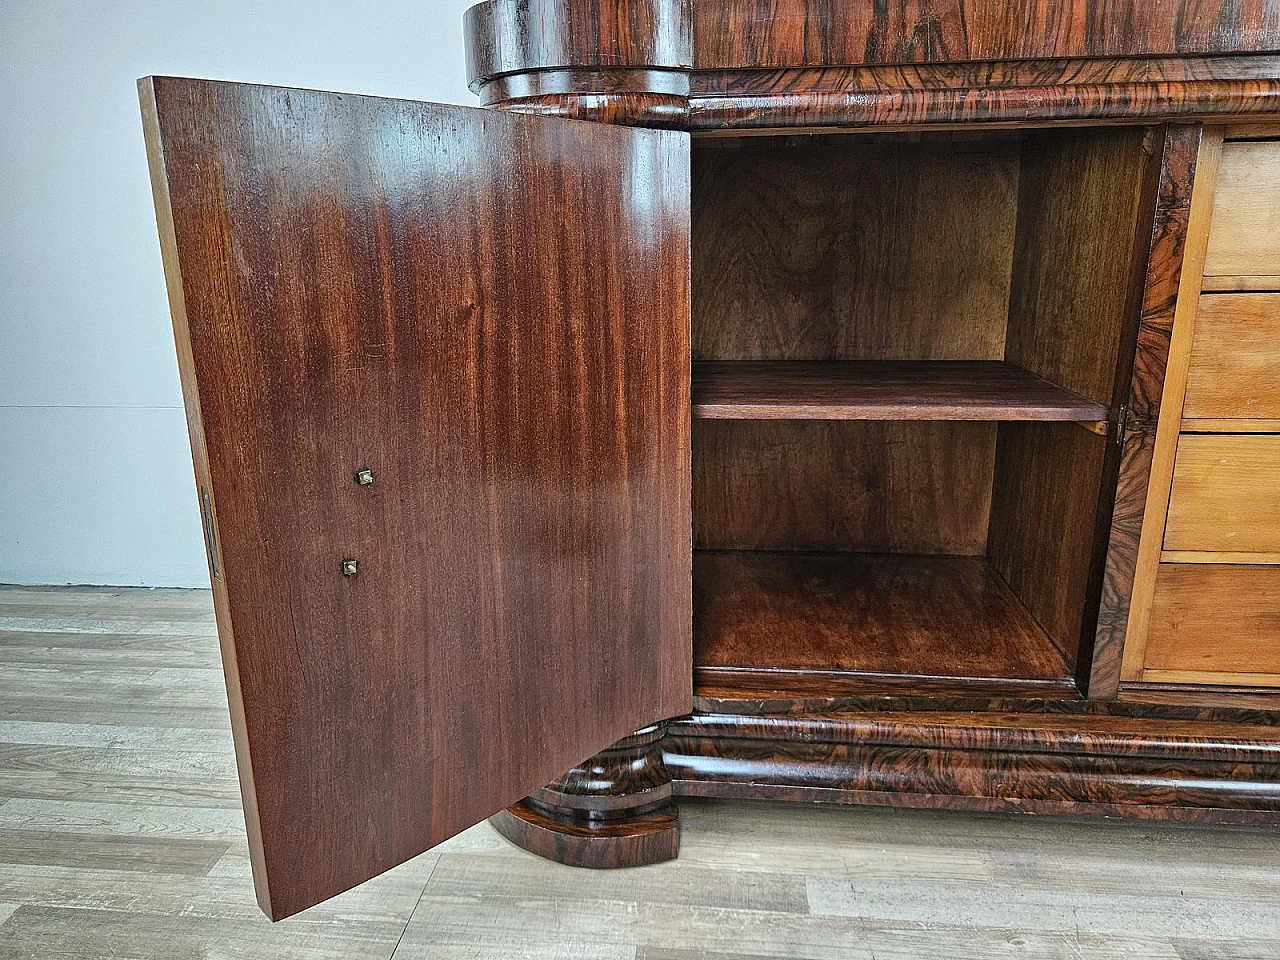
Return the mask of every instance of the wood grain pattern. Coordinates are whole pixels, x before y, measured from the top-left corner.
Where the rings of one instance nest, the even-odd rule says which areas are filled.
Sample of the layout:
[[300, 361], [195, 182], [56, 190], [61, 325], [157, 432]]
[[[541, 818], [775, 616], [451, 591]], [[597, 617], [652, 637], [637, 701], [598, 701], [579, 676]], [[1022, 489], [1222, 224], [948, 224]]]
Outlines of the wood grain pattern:
[[1235, 292], [1248, 291], [1271, 292], [1280, 291], [1280, 276], [1204, 276], [1202, 285], [1204, 292]]
[[1124, 395], [1117, 396], [1118, 367], [1131, 349], [1138, 307], [1129, 295], [1136, 271], [1127, 254], [1135, 249], [1135, 236], [1144, 233], [1143, 194], [1153, 163], [1148, 152], [1150, 145], [1142, 128], [1100, 129], [1043, 132], [1029, 135], [1022, 145], [1019, 181], [1018, 219], [1004, 359], [1107, 407], [1124, 403]]
[[1179, 439], [1164, 537], [1164, 548], [1170, 550], [1273, 552], [1280, 548], [1280, 435], [1184, 435]]
[[1212, 419], [1197, 418], [1193, 419], [1183, 419], [1181, 423], [1182, 432], [1187, 433], [1280, 433], [1280, 419]]
[[1150, 61], [1059, 61], [900, 67], [855, 67], [735, 71], [693, 74], [689, 102], [689, 128], [710, 135], [767, 130], [957, 128], [977, 124], [996, 126], [1095, 124], [1228, 119], [1252, 115], [1263, 117], [1275, 114], [1280, 91], [1276, 75], [1280, 58], [1258, 58], [1270, 61], [1269, 73], [1242, 58], [1223, 59], [1206, 71], [1200, 61], [1160, 62], [1161, 71], [1177, 79], [1131, 79], [1136, 70], [1150, 67]]
[[1000, 577], [983, 559], [882, 555], [697, 551], [694, 560], [694, 638], [696, 666], [755, 672], [862, 673], [932, 677], [996, 677], [1027, 680], [1059, 680], [1070, 675], [1062, 656]]
[[1099, 129], [1028, 134], [1021, 149], [1018, 215], [1005, 358], [1101, 404], [1111, 414], [1102, 437], [1076, 431], [1002, 426], [998, 443], [988, 556], [1075, 669], [1083, 685], [1088, 685], [1101, 584], [1102, 550], [1111, 516], [1119, 449], [1113, 441], [1128, 391], [1129, 367], [1136, 337], [1150, 215], [1158, 167], [1150, 152], [1158, 140], [1140, 128]]
[[1280, 419], [1280, 352], [1275, 348], [1280, 341], [1280, 294], [1269, 293], [1202, 295], [1197, 313], [1183, 411], [1183, 418], [1218, 419]]
[[[643, 870], [585, 871], [566, 869], [511, 846], [486, 823], [369, 883], [287, 921], [271, 924], [254, 905], [209, 591], [0, 587], [0, 921], [0, 954], [17, 957], [286, 958], [290, 960], [687, 960], [691, 957], [821, 957], [875, 951], [877, 956], [986, 960], [1009, 950], [1015, 937], [1031, 955], [1087, 954], [1174, 957], [1173, 930], [1189, 956], [1267, 956], [1280, 924], [1273, 888], [1280, 836], [1274, 828], [1178, 829], [1138, 822], [924, 813], [887, 809], [681, 800], [681, 858]], [[56, 721], [45, 722], [44, 703], [61, 697]], [[1075, 934], [1073, 907], [1087, 928]], [[208, 704], [221, 704], [211, 729]]]
[[1266, 673], [1226, 673], [1208, 670], [1171, 670], [1149, 669], [1144, 671], [1143, 679], [1153, 684], [1177, 684], [1185, 687], [1192, 686], [1202, 689], [1215, 685], [1220, 684], [1233, 691], [1246, 690], [1260, 696], [1273, 695], [1276, 688], [1280, 688], [1280, 672]]
[[1222, 142], [1221, 128], [1208, 128], [1202, 131], [1186, 231], [1183, 269], [1179, 282], [1161, 394], [1161, 416], [1151, 437], [1151, 457], [1145, 503], [1145, 515], [1137, 549], [1121, 669], [1124, 681], [1140, 680], [1155, 580], [1158, 568], [1175, 458], [1200, 298], [1200, 286], [1211, 221]]
[[1185, 551], [1177, 551], [1163, 550], [1160, 558], [1162, 563], [1266, 564], [1280, 564], [1280, 551], [1270, 552]]
[[[1144, 665], [1147, 671], [1172, 671], [1221, 674], [1272, 675], [1271, 685], [1280, 685], [1280, 566], [1162, 564], [1157, 579]], [[1250, 685], [1261, 678], [1244, 679], [1220, 676], [1199, 681]]]
[[1016, 214], [1018, 145], [1009, 138], [956, 143], [941, 140], [914, 144], [835, 136], [819, 138], [748, 140], [730, 146], [695, 142], [693, 200], [693, 353], [697, 360], [1002, 360]]
[[649, 726], [616, 743], [578, 765], [552, 783], [490, 819], [496, 829], [516, 845], [565, 865], [599, 868], [617, 868], [656, 863], [675, 858], [679, 849], [679, 815], [672, 801], [672, 783], [664, 768], [661, 743], [666, 728], [660, 723]]
[[1243, 121], [1227, 124], [1224, 129], [1224, 139], [1228, 141], [1237, 140], [1272, 139], [1280, 139], [1280, 120], [1273, 120]]
[[1222, 276], [1280, 277], [1280, 142], [1272, 141], [1228, 143], [1223, 148], [1204, 272], [1207, 277]]
[[1223, 708], [1244, 713], [1238, 718], [1248, 722], [1263, 722], [1272, 726], [1280, 717], [1271, 709], [1280, 703], [1272, 692], [1221, 685], [1126, 682], [1122, 685], [1121, 696], [1114, 702], [1127, 704], [1137, 702], [1161, 707], [1170, 706], [1182, 707], [1191, 706], [1202, 711], [1207, 708], [1217, 711]]
[[996, 441], [995, 424], [954, 422], [808, 421], [756, 421], [698, 420], [693, 430], [693, 517], [695, 546], [708, 548], [786, 550], [848, 550], [963, 555], [982, 554], [986, 542]]
[[892, 4], [833, 4], [817, 0], [776, 0], [768, 5], [766, 16], [752, 0], [696, 3], [696, 65], [699, 70], [837, 64], [984, 61], [1050, 58], [1182, 55], [1280, 51], [1280, 7], [1270, 0], [1245, 0], [1240, 4], [1216, 0], [1176, 0], [1154, 6], [1130, 0], [1099, 5], [1088, 0], [1064, 0], [1052, 3], [992, 3], [981, 0], [938, 0]]
[[669, 802], [663, 809], [641, 813], [622, 823], [587, 819], [563, 819], [549, 814], [545, 809], [525, 800], [493, 815], [489, 820], [495, 830], [518, 847], [559, 864], [596, 869], [611, 869], [649, 865], [675, 859], [679, 851], [678, 815], [674, 804]]
[[1099, 505], [1109, 445], [1108, 438], [1060, 424], [1002, 424], [998, 435], [992, 497], [992, 505], [986, 552], [989, 560], [1073, 668], [1077, 668], [1083, 638], [1093, 630], [1093, 559], [1096, 552]]
[[1199, 125], [1171, 125], [1165, 130], [1158, 148], [1161, 157], [1151, 205], [1143, 208], [1152, 210], [1149, 241], [1145, 230], [1139, 231], [1137, 242], [1147, 253], [1134, 257], [1142, 272], [1139, 322], [1126, 403], [1114, 501], [1111, 506], [1096, 633], [1090, 656], [1091, 668], [1086, 689], [1091, 697], [1110, 698], [1117, 694], [1142, 535], [1167, 366], [1183, 268], [1202, 131]]
[[1063, 60], [882, 66], [755, 69], [694, 73], [691, 78], [689, 124], [696, 131], [749, 131], [761, 128], [876, 128], [905, 129], [976, 124], [1015, 125], [1176, 121], [1274, 115], [1280, 96], [1280, 58], [1263, 56], [1195, 59]]
[[1107, 407], [1066, 390], [1011, 363], [999, 361], [798, 362], [702, 361], [693, 364], [693, 417], [705, 419], [951, 420], [970, 421], [1098, 421], [1107, 419]]
[[[690, 706], [688, 483], [688, 153], [683, 135], [501, 115], [497, 112], [276, 88], [162, 78], [140, 84], [169, 279], [200, 483], [212, 491], [223, 558], [219, 611], [260, 901], [274, 919], [297, 912], [412, 856], [525, 795], [615, 739]], [[341, 557], [359, 558], [358, 576], [340, 575]], [[370, 487], [352, 481], [363, 466], [376, 475]]]
[[[517, 850], [484, 824], [387, 874], [291, 920], [271, 925], [254, 907], [225, 705], [210, 728], [208, 704], [225, 701], [208, 591], [0, 587], [0, 756], [26, 755], [25, 763], [0, 763], [0, 953], [93, 957], [132, 954], [167, 960], [207, 955], [332, 960], [531, 957], [630, 960], [639, 941], [643, 960], [680, 960], [719, 953], [805, 957], [846, 954], [850, 943], [881, 953], [987, 960], [1024, 938], [1026, 949], [1054, 957], [1065, 943], [1086, 952], [1173, 957], [1162, 930], [1203, 939], [1189, 956], [1267, 956], [1277, 928], [1274, 882], [1280, 835], [1273, 827], [1214, 829], [1076, 818], [917, 813], [907, 810], [680, 799], [680, 859], [640, 871], [572, 871]], [[1144, 724], [1098, 722], [1090, 711], [1149, 711], [1140, 704], [1053, 700], [1052, 708], [1009, 710], [1010, 742], [1069, 745], [1073, 726], [1082, 732], [1074, 750], [1107, 759], [1141, 733], [1143, 748], [1177, 745], [1195, 758], [1230, 757], [1232, 778], [1217, 780], [1220, 793], [1267, 789], [1267, 752], [1248, 743], [1274, 743], [1277, 696], [1221, 691], [1213, 699], [1239, 708], [1164, 706]], [[711, 731], [735, 770], [768, 774], [786, 759], [760, 740], [734, 740], [725, 724]], [[898, 770], [918, 759], [923, 770], [940, 754], [902, 744], [871, 755]], [[937, 723], [976, 722], [969, 708], [946, 708]], [[1160, 816], [1161, 809], [1128, 804], [1120, 813]], [[1074, 934], [1073, 907], [1095, 932]], [[45, 703], [59, 699], [57, 719], [46, 723]], [[1226, 818], [1221, 806], [1189, 815]], [[216, 848], [227, 851], [210, 870], [204, 868]], [[784, 752], [798, 737], [778, 731]], [[688, 752], [672, 738], [672, 759]]]
[[1071, 718], [1066, 724], [1035, 714], [982, 715], [933, 713], [879, 714], [850, 718], [697, 716], [674, 723], [666, 743], [666, 760], [678, 795], [852, 803], [991, 811], [1096, 815], [1223, 822], [1280, 823], [1280, 758], [1275, 751], [1275, 728], [1236, 726], [1181, 729], [1167, 723], [1146, 724], [1124, 717]]
[[464, 15], [467, 78], [473, 89], [485, 80], [511, 73], [562, 67], [630, 67], [680, 69], [693, 66], [692, 16], [687, 0], [509, 0], [486, 0], [469, 8]]
[[683, 129], [689, 126], [689, 79], [686, 73], [670, 70], [602, 68], [541, 69], [535, 72], [506, 74], [473, 87], [483, 104], [508, 111], [642, 127]]

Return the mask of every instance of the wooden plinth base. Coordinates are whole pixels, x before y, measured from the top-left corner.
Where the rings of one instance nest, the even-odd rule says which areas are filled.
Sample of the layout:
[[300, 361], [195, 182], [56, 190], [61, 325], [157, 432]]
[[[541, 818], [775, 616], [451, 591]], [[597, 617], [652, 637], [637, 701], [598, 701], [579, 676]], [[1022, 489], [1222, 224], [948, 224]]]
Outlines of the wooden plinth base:
[[506, 839], [529, 851], [562, 864], [595, 868], [610, 868], [645, 865], [676, 858], [679, 842], [678, 812], [672, 800], [672, 783], [664, 767], [661, 745], [665, 725], [657, 724], [641, 729], [569, 771], [566, 775], [489, 820]]
[[663, 808], [632, 819], [617, 821], [578, 821], [562, 819], [537, 809], [528, 801], [523, 801], [489, 818], [491, 824], [507, 839], [530, 852], [565, 865], [594, 868], [612, 868], [645, 865], [675, 859], [679, 845], [678, 815], [674, 804], [669, 803]]

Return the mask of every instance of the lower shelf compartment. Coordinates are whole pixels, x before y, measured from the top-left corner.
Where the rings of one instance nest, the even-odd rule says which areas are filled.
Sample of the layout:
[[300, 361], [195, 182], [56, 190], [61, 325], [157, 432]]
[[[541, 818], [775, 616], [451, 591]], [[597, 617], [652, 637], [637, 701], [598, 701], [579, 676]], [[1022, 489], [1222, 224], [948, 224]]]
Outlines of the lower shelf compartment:
[[1010, 681], [1056, 688], [1072, 685], [1070, 665], [990, 563], [983, 558], [964, 557], [737, 551], [695, 551], [693, 568], [695, 676], [698, 684], [733, 684], [736, 679], [758, 686], [772, 676], [791, 687], [803, 675], [828, 682], [843, 676], [852, 680], [870, 675], [971, 680], [975, 682]]

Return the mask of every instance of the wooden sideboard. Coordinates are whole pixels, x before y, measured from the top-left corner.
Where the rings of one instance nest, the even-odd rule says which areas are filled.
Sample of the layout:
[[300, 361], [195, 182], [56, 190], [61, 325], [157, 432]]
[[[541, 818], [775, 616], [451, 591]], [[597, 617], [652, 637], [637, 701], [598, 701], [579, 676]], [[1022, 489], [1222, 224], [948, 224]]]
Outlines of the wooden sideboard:
[[287, 916], [369, 878], [487, 817], [516, 844], [565, 863], [608, 868], [676, 856], [679, 796], [751, 798], [1241, 822], [1280, 822], [1280, 148], [1280, 1], [833, 4], [811, 0], [487, 0], [466, 13], [470, 84], [488, 109], [175, 78], [147, 78], [140, 91], [259, 901], [273, 919]]

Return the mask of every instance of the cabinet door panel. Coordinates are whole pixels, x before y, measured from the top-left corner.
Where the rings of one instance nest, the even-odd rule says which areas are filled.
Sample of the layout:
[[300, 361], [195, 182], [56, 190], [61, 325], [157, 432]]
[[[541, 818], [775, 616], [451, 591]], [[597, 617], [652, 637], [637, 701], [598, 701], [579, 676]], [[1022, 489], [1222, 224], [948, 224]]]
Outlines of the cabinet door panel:
[[641, 725], [691, 710], [687, 135], [356, 96], [158, 77], [139, 84], [197, 476], [217, 559], [214, 589], [259, 900], [271, 917], [284, 917], [363, 881], [500, 810]]

